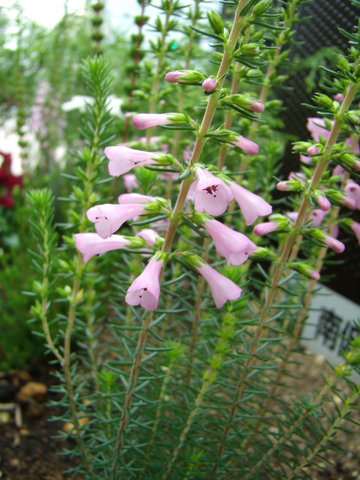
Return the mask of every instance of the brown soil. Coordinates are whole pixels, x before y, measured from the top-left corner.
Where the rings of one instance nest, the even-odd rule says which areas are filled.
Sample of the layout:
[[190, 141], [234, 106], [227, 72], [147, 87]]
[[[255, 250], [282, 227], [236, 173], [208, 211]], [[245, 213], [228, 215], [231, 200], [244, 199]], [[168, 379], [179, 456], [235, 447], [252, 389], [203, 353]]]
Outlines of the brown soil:
[[[70, 443], [56, 437], [62, 425], [48, 420], [53, 416], [60, 414], [59, 408], [49, 407], [49, 402], [56, 399], [56, 395], [50, 391], [42, 402], [37, 402], [35, 408], [25, 404], [22, 405], [22, 419], [21, 426], [16, 426], [13, 410], [9, 412], [11, 416], [5, 424], [0, 422], [0, 478], [7, 480], [63, 480], [72, 478], [72, 476], [63, 473], [71, 464], [76, 465], [76, 460], [70, 463], [68, 458], [58, 455], [65, 448], [70, 449], [74, 446]], [[44, 383], [50, 389], [56, 380], [47, 367], [30, 371], [32, 381]], [[18, 378], [30, 373], [26, 370], [19, 372], [14, 371], [9, 374], [2, 374], [0, 379], [1, 385], [8, 384], [20, 388], [25, 382]]]

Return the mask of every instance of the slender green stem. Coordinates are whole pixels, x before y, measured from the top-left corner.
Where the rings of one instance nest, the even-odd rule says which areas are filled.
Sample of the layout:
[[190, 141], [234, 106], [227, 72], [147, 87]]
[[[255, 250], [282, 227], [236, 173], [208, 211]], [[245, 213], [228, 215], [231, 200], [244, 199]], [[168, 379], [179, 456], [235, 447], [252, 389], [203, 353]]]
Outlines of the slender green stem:
[[172, 455], [165, 471], [161, 478], [162, 480], [166, 480], [185, 442], [188, 433], [191, 427], [193, 422], [199, 411], [203, 402], [204, 397], [209, 387], [215, 382], [216, 376], [217, 371], [210, 368], [207, 372], [207, 374], [204, 379], [202, 386], [198, 394], [193, 408], [186, 422], [185, 426], [180, 435], [178, 444], [174, 451]]
[[285, 445], [286, 441], [290, 439], [293, 434], [302, 424], [317, 404], [322, 404], [327, 396], [331, 391], [334, 385], [335, 385], [336, 377], [331, 377], [321, 391], [312, 402], [310, 406], [300, 415], [290, 428], [289, 428], [281, 435], [279, 439], [274, 442], [272, 447], [252, 468], [242, 480], [252, 480], [261, 467], [271, 458], [274, 453], [278, 451], [281, 447]]
[[[162, 384], [155, 416], [155, 420], [154, 424], [152, 428], [151, 437], [147, 445], [147, 452], [143, 468], [143, 473], [146, 468], [151, 452], [151, 448], [154, 442], [158, 429], [161, 418], [161, 415], [166, 394], [168, 384], [171, 378], [172, 372], [174, 365], [174, 360], [172, 360], [167, 368], [165, 377]], [[144, 476], [142, 474], [139, 478], [139, 480]]]
[[115, 448], [111, 474], [111, 478], [116, 479], [117, 477], [117, 472], [118, 464], [122, 451], [124, 440], [123, 438], [129, 421], [130, 412], [133, 400], [133, 396], [137, 383], [140, 366], [143, 356], [149, 327], [153, 317], [152, 311], [144, 320], [142, 326], [139, 336], [134, 359], [131, 369], [128, 385], [128, 390], [124, 401], [120, 423], [117, 435], [117, 440]]
[[344, 405], [335, 420], [334, 419], [325, 435], [324, 433], [321, 439], [304, 458], [302, 462], [295, 468], [287, 478], [287, 480], [292, 480], [299, 477], [296, 476], [304, 471], [308, 468], [309, 464], [313, 458], [317, 455], [330, 439], [333, 439], [339, 428], [342, 423], [347, 415], [351, 410], [352, 406], [356, 404], [360, 394], [359, 388], [357, 388], [351, 397], [345, 400]]

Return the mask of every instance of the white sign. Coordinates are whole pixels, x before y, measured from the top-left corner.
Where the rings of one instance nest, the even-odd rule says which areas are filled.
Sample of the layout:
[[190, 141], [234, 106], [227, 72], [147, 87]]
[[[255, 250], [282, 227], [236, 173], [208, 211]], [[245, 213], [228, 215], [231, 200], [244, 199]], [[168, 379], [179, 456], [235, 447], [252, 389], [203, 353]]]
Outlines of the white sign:
[[[354, 322], [360, 319], [360, 306], [337, 293], [327, 287], [321, 286], [318, 292], [314, 294], [311, 302], [307, 320], [302, 332], [302, 337], [301, 344], [316, 354], [323, 354], [328, 362], [332, 365], [344, 364], [344, 359], [341, 353], [348, 350], [351, 343], [360, 333]], [[350, 378], [360, 384], [360, 375], [354, 373]]]

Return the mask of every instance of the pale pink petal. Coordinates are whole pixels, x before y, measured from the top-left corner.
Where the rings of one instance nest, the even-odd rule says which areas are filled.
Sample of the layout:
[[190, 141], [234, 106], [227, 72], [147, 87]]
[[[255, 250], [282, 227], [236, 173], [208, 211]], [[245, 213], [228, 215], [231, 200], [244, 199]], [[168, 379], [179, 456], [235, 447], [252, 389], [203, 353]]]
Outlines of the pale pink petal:
[[246, 221], [247, 225], [252, 225], [256, 220], [260, 216], [269, 215], [272, 211], [272, 206], [267, 202], [259, 196], [251, 192], [243, 187], [239, 185], [234, 182], [233, 181], [230, 185], [231, 190], [236, 201], [237, 202]]
[[351, 225], [351, 228], [354, 233], [356, 236], [357, 240], [360, 246], [360, 223], [353, 221]]
[[169, 117], [169, 116], [174, 114], [136, 114], [132, 120], [134, 126], [137, 130], [141, 130], [152, 127], [171, 124], [172, 122]]
[[138, 203], [151, 202], [155, 201], [155, 198], [147, 195], [144, 195], [136, 193], [128, 193], [126, 194], [121, 194], [118, 198], [119, 205], [120, 204], [131, 204]]
[[259, 151], [259, 149], [258, 145], [254, 142], [241, 136], [237, 136], [237, 141], [231, 143], [241, 149], [248, 155], [257, 155]]
[[[327, 141], [330, 135], [330, 131], [325, 128], [326, 127], [325, 120], [321, 118], [317, 118], [313, 117], [312, 118], [308, 118], [307, 124], [307, 128], [311, 135], [314, 140], [314, 141], [319, 142], [321, 135]], [[331, 125], [335, 124], [333, 123], [335, 122], [331, 121]]]
[[143, 271], [133, 282], [129, 288], [125, 300], [131, 305], [140, 305], [147, 310], [151, 311], [157, 309], [160, 293], [160, 274], [162, 266], [162, 260], [157, 260], [153, 257]]
[[208, 283], [211, 292], [217, 308], [221, 308], [228, 300], [234, 300], [238, 299], [241, 295], [242, 291], [236, 284], [226, 277], [217, 272], [217, 271], [208, 265], [204, 263], [199, 267], [196, 268], [199, 272], [205, 279]]
[[279, 225], [277, 222], [264, 222], [266, 223], [261, 223], [256, 225], [253, 230], [254, 233], [259, 236], [263, 236], [274, 231], [278, 229]]
[[312, 221], [312, 225], [315, 227], [320, 227], [323, 221], [325, 216], [327, 215], [328, 211], [327, 211], [320, 209], [314, 209], [311, 213], [310, 220]]
[[232, 194], [230, 188], [220, 179], [206, 170], [201, 168], [196, 168], [196, 174], [197, 182], [194, 188], [196, 188], [194, 196], [194, 201], [195, 209], [199, 212], [205, 212], [211, 215], [216, 216], [224, 213], [227, 208], [229, 202], [232, 198]]
[[129, 148], [125, 146], [110, 146], [105, 148], [104, 152], [106, 157], [110, 160], [108, 166], [109, 174], [113, 176], [119, 176], [127, 172], [137, 166], [143, 166], [145, 165], [156, 164], [156, 157], [159, 153], [141, 151]]
[[151, 229], [144, 229], [142, 230], [135, 235], [138, 237], [140, 237], [144, 239], [147, 244], [151, 247], [155, 244], [155, 242], [159, 236], [159, 235], [155, 230]]
[[89, 259], [97, 255], [114, 250], [122, 249], [130, 242], [121, 235], [113, 235], [105, 239], [94, 233], [78, 233], [80, 234], [75, 234], [76, 242], [75, 244], [77, 249], [82, 253], [84, 263], [87, 263]]
[[128, 220], [145, 213], [147, 207], [143, 204], [116, 205], [110, 204], [103, 204], [90, 208], [87, 212], [88, 219], [95, 224], [95, 228], [97, 232], [102, 238], [109, 238], [113, 232], [114, 233]]
[[360, 185], [350, 180], [347, 183], [344, 190], [348, 197], [349, 196], [355, 203], [355, 207], [356, 209], [360, 209]]
[[244, 235], [235, 231], [218, 221], [209, 219], [206, 219], [205, 224], [205, 229], [213, 239], [216, 250], [218, 254], [226, 258], [228, 265], [240, 265], [245, 262], [250, 254], [256, 251], [257, 247], [253, 242]]

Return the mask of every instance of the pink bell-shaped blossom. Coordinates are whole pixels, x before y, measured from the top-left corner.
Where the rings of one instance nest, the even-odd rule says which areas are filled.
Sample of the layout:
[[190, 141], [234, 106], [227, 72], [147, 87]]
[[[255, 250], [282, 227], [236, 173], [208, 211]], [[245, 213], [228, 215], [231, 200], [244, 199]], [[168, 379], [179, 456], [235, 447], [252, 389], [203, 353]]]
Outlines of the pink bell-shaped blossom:
[[359, 209], [360, 211], [360, 185], [359, 185], [351, 180], [347, 182], [347, 183], [344, 190], [347, 195], [348, 196], [354, 201], [355, 205], [355, 209]]
[[355, 221], [353, 221], [350, 227], [356, 236], [359, 246], [360, 244], [360, 223]]
[[88, 260], [95, 256], [109, 251], [121, 249], [125, 247], [129, 242], [126, 238], [121, 235], [113, 235], [105, 239], [101, 238], [100, 236], [95, 233], [79, 233], [75, 235], [76, 240], [75, 244], [77, 249], [83, 256], [83, 260], [85, 264], [89, 261]]
[[129, 148], [125, 146], [110, 146], [105, 148], [104, 152], [106, 157], [110, 160], [108, 166], [109, 174], [113, 176], [119, 176], [129, 171], [134, 167], [147, 165], [156, 164], [156, 159], [157, 153], [141, 151]]
[[231, 229], [217, 220], [207, 219], [205, 221], [205, 229], [213, 239], [216, 250], [218, 254], [226, 258], [228, 265], [242, 265], [247, 259], [250, 254], [257, 250], [257, 246], [249, 239], [244, 235]]
[[124, 175], [123, 179], [125, 188], [129, 193], [133, 191], [135, 188], [139, 188], [139, 184], [138, 183], [135, 175], [133, 174], [126, 174], [128, 175]]
[[99, 236], [104, 239], [109, 237], [114, 233], [127, 221], [142, 214], [146, 213], [146, 204], [125, 204], [121, 205], [111, 204], [104, 204], [102, 205], [94, 206], [87, 211], [87, 216], [89, 220], [95, 224], [95, 228]]
[[259, 236], [263, 236], [274, 231], [278, 229], [279, 225], [277, 222], [263, 222], [265, 223], [260, 223], [255, 226], [253, 230], [254, 233]]
[[155, 310], [157, 308], [160, 294], [160, 276], [163, 260], [158, 260], [153, 257], [149, 262], [142, 273], [133, 281], [127, 292], [125, 300], [128, 304], [133, 306], [140, 305], [145, 309], [151, 311]]
[[147, 244], [151, 247], [154, 246], [154, 245], [156, 241], [158, 237], [159, 239], [159, 235], [155, 230], [151, 229], [144, 229], [142, 230], [135, 235], [138, 237], [140, 237], [144, 239]]
[[337, 165], [334, 169], [332, 173], [333, 176], [336, 175], [342, 176], [343, 177], [345, 173], [345, 172], [344, 168], [340, 165]]
[[173, 123], [170, 118], [174, 114], [154, 114], [156, 113], [150, 114], [143, 113], [141, 114], [136, 114], [132, 119], [133, 125], [137, 130], [141, 130], [149, 128], [156, 126], [168, 125]]
[[241, 136], [236, 136], [236, 141], [232, 141], [231, 143], [242, 150], [248, 155], [257, 155], [259, 151], [259, 149], [258, 145], [254, 142]]
[[118, 198], [119, 205], [120, 204], [132, 204], [137, 203], [154, 202], [156, 198], [147, 195], [143, 195], [138, 193], [129, 193], [125, 194], [121, 194]]
[[304, 155], [300, 155], [300, 161], [306, 164], [308, 164], [312, 163], [312, 158], [308, 156]]
[[230, 188], [220, 179], [207, 170], [198, 167], [195, 174], [197, 179], [192, 185], [192, 187], [189, 193], [190, 199], [193, 195], [195, 208], [199, 212], [205, 212], [213, 216], [217, 216], [225, 212], [229, 202], [233, 197]]
[[234, 300], [238, 299], [241, 295], [242, 291], [236, 284], [226, 277], [221, 274], [211, 267], [205, 263], [202, 263], [200, 266], [196, 267], [199, 272], [205, 279], [208, 283], [211, 292], [217, 308], [221, 308], [228, 300]]
[[[321, 135], [327, 141], [330, 135], [330, 131], [325, 128], [326, 126], [325, 120], [321, 118], [311, 117], [313, 118], [308, 118], [307, 124], [307, 128], [315, 142], [319, 142]], [[334, 121], [331, 121], [332, 126], [333, 125]]]
[[350, 145], [349, 146], [351, 150], [355, 155], [359, 155], [360, 153], [360, 151], [358, 139], [354, 138], [355, 137], [351, 137], [347, 139], [346, 139], [344, 143], [348, 145]]
[[209, 77], [202, 83], [202, 88], [203, 88], [205, 92], [210, 93], [216, 89], [217, 85], [217, 81], [213, 78]]
[[328, 209], [327, 211], [320, 209], [315, 209], [311, 212], [310, 219], [314, 227], [320, 227], [324, 219], [328, 212]]
[[258, 217], [271, 214], [272, 210], [272, 206], [262, 198], [239, 185], [234, 182], [231, 182], [230, 187], [234, 197], [239, 206], [244, 217], [247, 225], [251, 225], [255, 222]]

